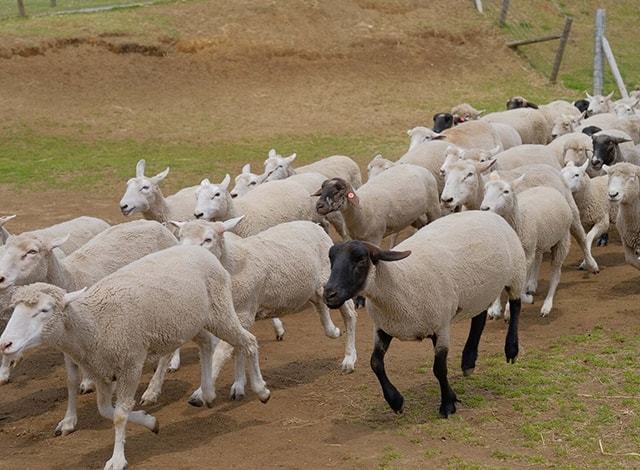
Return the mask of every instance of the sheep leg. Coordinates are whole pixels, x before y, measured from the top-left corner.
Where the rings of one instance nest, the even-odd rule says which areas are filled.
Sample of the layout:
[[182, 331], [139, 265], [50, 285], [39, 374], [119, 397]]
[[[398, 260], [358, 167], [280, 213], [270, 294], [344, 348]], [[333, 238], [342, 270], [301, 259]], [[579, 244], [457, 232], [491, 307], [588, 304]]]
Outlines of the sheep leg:
[[2, 361], [0, 367], [0, 385], [5, 384], [9, 382], [10, 374], [10, 370], [11, 362], [7, 357], [3, 355], [2, 357]]
[[235, 362], [235, 377], [234, 382], [231, 387], [230, 394], [230, 400], [241, 400], [245, 397], [246, 374], [245, 355], [236, 351], [235, 352], [234, 356]]
[[456, 395], [449, 385], [448, 378], [447, 362], [449, 339], [449, 335], [448, 331], [444, 331], [439, 335], [434, 335], [431, 337], [433, 344], [435, 354], [433, 368], [433, 372], [439, 383], [441, 394], [441, 404], [439, 410], [440, 415], [444, 418], [448, 418], [452, 414], [456, 413], [456, 408], [455, 403], [459, 401]]
[[472, 318], [469, 334], [463, 350], [461, 365], [464, 377], [472, 374], [475, 368], [478, 352], [479, 342], [485, 326], [487, 317], [487, 311], [483, 311], [482, 313]]
[[511, 298], [510, 294], [509, 303], [510, 316], [508, 330], [505, 342], [505, 354], [507, 362], [514, 363], [519, 351], [518, 332], [519, 315], [521, 310], [521, 298]]
[[[593, 242], [601, 235], [606, 233], [608, 229], [609, 223], [596, 223], [587, 234], [586, 241], [589, 246], [592, 246]], [[584, 259], [579, 266], [580, 269], [586, 269], [586, 262]]]
[[173, 372], [177, 371], [180, 367], [181, 363], [180, 348], [176, 349], [171, 357], [168, 367], [168, 372]]
[[586, 234], [580, 220], [579, 213], [576, 204], [572, 204], [573, 219], [570, 230], [571, 234], [578, 243], [583, 253], [585, 265], [588, 270], [593, 273], [599, 273], [599, 268], [597, 263], [593, 257], [591, 251], [591, 245], [587, 243]]
[[209, 409], [213, 406], [213, 402], [215, 398], [215, 393], [212, 372], [213, 366], [212, 362], [214, 353], [213, 348], [215, 344], [210, 333], [206, 331], [202, 331], [193, 339], [198, 344], [201, 366], [201, 384], [200, 388], [202, 393], [202, 400]]
[[[233, 346], [223, 340], [219, 343], [213, 352], [212, 357], [211, 374], [214, 385], [223, 366], [233, 353]], [[201, 386], [195, 391], [193, 392], [188, 401], [191, 406], [202, 407], [204, 403], [203, 392]], [[215, 399], [215, 384], [213, 388], [214, 392], [212, 400]]]
[[[533, 281], [534, 273], [534, 266], [536, 261], [537, 253], [529, 253], [526, 257], [526, 280], [521, 294], [521, 298], [522, 302], [531, 304], [533, 301], [533, 296], [527, 293], [527, 286], [538, 280]], [[505, 319], [509, 314], [509, 310], [508, 305], [505, 309]]]
[[257, 341], [253, 335], [246, 331], [243, 339], [238, 346], [241, 350], [240, 352], [247, 357], [249, 364], [248, 372], [249, 374], [249, 381], [253, 391], [257, 394], [262, 403], [267, 403], [270, 398], [270, 393], [262, 376], [259, 364], [259, 357]]
[[640, 260], [637, 255], [633, 249], [623, 244], [623, 246], [625, 257], [625, 261], [632, 266], [637, 269], [640, 269]]
[[82, 376], [82, 380], [79, 387], [80, 394], [85, 394], [92, 393], [95, 389], [95, 385], [92, 379], [88, 378], [86, 372], [80, 366], [80, 371]]
[[384, 362], [384, 357], [393, 338], [381, 329], [376, 329], [374, 336], [374, 346], [370, 361], [371, 368], [377, 377], [382, 388], [384, 397], [387, 402], [393, 411], [399, 414], [403, 411], [404, 398], [394, 385], [391, 383], [386, 374]]
[[531, 302], [526, 303], [533, 303], [533, 296], [537, 290], [540, 269], [543, 259], [543, 253], [538, 253], [535, 258], [532, 268], [531, 276], [528, 277], [526, 285], [526, 292], [527, 296], [531, 296]]
[[272, 320], [273, 327], [275, 331], [276, 335], [276, 340], [281, 342], [284, 338], [285, 330], [283, 324], [283, 323], [279, 318], [275, 317]]
[[320, 320], [325, 332], [326, 336], [334, 339], [339, 337], [341, 333], [339, 328], [335, 326], [331, 318], [329, 309], [326, 305], [322, 300], [322, 295], [321, 291], [316, 292], [316, 297], [311, 301], [315, 307], [319, 315]]
[[68, 394], [67, 406], [64, 418], [58, 423], [54, 432], [54, 436], [64, 436], [75, 431], [77, 423], [77, 392], [80, 381], [79, 368], [66, 354], [64, 356], [65, 366], [67, 374], [67, 388]]
[[170, 362], [175, 355], [175, 351], [173, 356], [167, 355], [163, 356], [159, 359], [154, 373], [147, 388], [141, 398], [141, 406], [147, 406], [156, 403], [161, 392], [161, 390]]
[[343, 372], [350, 373], [354, 371], [355, 365], [357, 360], [356, 343], [356, 330], [357, 314], [353, 302], [349, 300], [342, 305], [339, 310], [342, 316], [346, 332], [345, 355], [341, 366]]
[[549, 289], [541, 310], [541, 316], [545, 317], [549, 314], [553, 306], [553, 301], [556, 290], [560, 280], [562, 265], [569, 251], [570, 243], [570, 239], [568, 235], [551, 249], [551, 272]]

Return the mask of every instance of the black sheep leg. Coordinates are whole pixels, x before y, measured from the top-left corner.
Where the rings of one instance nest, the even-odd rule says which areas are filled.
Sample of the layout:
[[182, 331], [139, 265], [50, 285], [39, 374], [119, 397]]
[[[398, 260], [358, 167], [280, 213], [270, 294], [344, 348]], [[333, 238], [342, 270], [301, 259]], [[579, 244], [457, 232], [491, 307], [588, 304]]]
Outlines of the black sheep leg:
[[373, 371], [376, 375], [382, 388], [384, 397], [387, 402], [394, 412], [402, 414], [404, 399], [402, 395], [389, 380], [385, 372], [384, 357], [391, 341], [392, 337], [379, 328], [375, 333], [375, 341], [370, 363]]
[[471, 375], [474, 371], [478, 354], [478, 348], [480, 339], [486, 323], [487, 312], [486, 310], [472, 318], [469, 334], [462, 355], [461, 367], [464, 375], [467, 376]]

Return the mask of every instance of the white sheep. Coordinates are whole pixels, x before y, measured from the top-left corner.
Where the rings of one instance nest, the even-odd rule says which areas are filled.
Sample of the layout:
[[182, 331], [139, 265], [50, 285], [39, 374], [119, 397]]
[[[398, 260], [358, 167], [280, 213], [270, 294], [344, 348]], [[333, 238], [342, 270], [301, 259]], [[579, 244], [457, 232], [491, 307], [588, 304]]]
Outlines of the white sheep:
[[609, 93], [611, 94], [605, 96], [599, 95], [592, 96], [588, 93], [586, 93], [587, 98], [589, 102], [589, 106], [587, 112], [588, 115], [594, 115], [604, 113], [609, 113], [613, 111], [613, 104], [612, 97], [614, 92]]
[[384, 358], [393, 337], [406, 342], [430, 338], [434, 346], [435, 357], [433, 371], [440, 384], [441, 397], [440, 414], [445, 418], [456, 412], [457, 397], [448, 383], [447, 362], [452, 322], [472, 318], [470, 332], [462, 354], [462, 368], [465, 375], [472, 373], [476, 364], [479, 342], [486, 320], [486, 310], [495, 298], [506, 288], [512, 312], [504, 349], [507, 361], [514, 362], [518, 353], [518, 319], [521, 305], [520, 294], [524, 286], [526, 273], [524, 253], [516, 232], [496, 214], [471, 211], [440, 218], [398, 245], [395, 251], [386, 251], [363, 241], [353, 241], [333, 246], [330, 251], [331, 275], [324, 292], [324, 300], [330, 308], [336, 308], [356, 295], [366, 296], [368, 312], [375, 326], [374, 347], [371, 358], [371, 366], [379, 381], [386, 401], [396, 413], [403, 412], [404, 398], [386, 376]]
[[507, 103], [507, 109], [527, 108], [531, 108], [539, 110], [545, 118], [547, 123], [547, 135], [553, 135], [553, 130], [558, 119], [564, 116], [572, 116], [576, 117], [580, 116], [580, 111], [575, 107], [573, 103], [563, 100], [557, 100], [546, 104], [540, 105], [531, 102], [520, 96], [516, 96], [509, 99]]
[[479, 119], [481, 115], [486, 111], [484, 110], [478, 110], [476, 109], [468, 103], [462, 103], [455, 106], [450, 110], [455, 122], [465, 122], [469, 120], [475, 120]]
[[578, 132], [570, 132], [557, 137], [550, 143], [546, 146], [555, 152], [561, 166], [565, 166], [569, 162], [580, 165], [585, 161], [590, 159], [593, 153], [593, 148], [592, 139], [584, 133]]
[[[244, 327], [251, 327], [256, 319], [298, 312], [312, 303], [319, 316], [326, 335], [331, 338], [340, 337], [340, 330], [332, 322], [329, 310], [322, 300], [323, 288], [329, 277], [330, 267], [327, 255], [333, 243], [326, 233], [314, 223], [303, 221], [290, 222], [281, 224], [244, 239], [230, 233], [242, 217], [222, 222], [209, 222], [198, 220], [180, 224], [179, 238], [181, 243], [202, 246], [212, 252], [231, 275], [234, 307]], [[345, 355], [341, 365], [344, 372], [353, 372], [357, 358], [355, 342], [356, 314], [352, 300], [339, 307], [346, 329]], [[214, 379], [233, 350], [223, 341], [217, 346], [214, 356]], [[245, 374], [241, 363], [236, 372], [236, 379], [231, 389], [231, 399], [238, 399], [244, 396]], [[195, 393], [193, 399], [199, 398]]]
[[[28, 232], [33, 234], [58, 238], [68, 235], [67, 240], [58, 248], [65, 254], [69, 254], [79, 248], [96, 235], [109, 228], [109, 224], [103, 220], [95, 217], [82, 216], [70, 220], [41, 229], [39, 229]], [[5, 244], [11, 235], [6, 229], [5, 224], [15, 218], [15, 215], [0, 217], [0, 244]]]
[[526, 257], [527, 275], [526, 290], [522, 290], [522, 300], [528, 303], [533, 303], [532, 294], [537, 286], [537, 278], [544, 253], [551, 252], [551, 269], [549, 289], [540, 312], [542, 316], [547, 316], [552, 309], [554, 297], [560, 278], [562, 265], [569, 251], [570, 245], [571, 209], [561, 193], [551, 187], [535, 187], [516, 194], [511, 185], [493, 172], [485, 189], [485, 195], [481, 206], [481, 210], [494, 212], [502, 216], [516, 232], [522, 243]]
[[577, 206], [580, 212], [581, 220], [584, 228], [587, 233], [586, 242], [590, 246], [603, 235], [607, 234], [611, 221], [615, 222], [616, 212], [616, 206], [608, 202], [608, 175], [590, 178], [587, 172], [589, 161], [585, 161], [582, 165], [578, 166], [571, 161], [561, 172], [566, 184], [573, 194]]
[[617, 206], [618, 210], [616, 221], [616, 228], [620, 235], [626, 262], [640, 270], [640, 261], [638, 257], [640, 253], [640, 167], [624, 162], [609, 167], [605, 165], [604, 168], [609, 177], [608, 188], [609, 201]]
[[[0, 258], [0, 294], [3, 298], [17, 286], [40, 282], [47, 282], [69, 290], [74, 290], [91, 285], [111, 273], [135, 260], [148, 254], [174, 245], [178, 242], [169, 230], [157, 222], [143, 220], [139, 220], [110, 227], [64, 258], [59, 258], [54, 249], [63, 245], [67, 237], [58, 238], [45, 234], [30, 232], [10, 237]], [[4, 381], [8, 380], [10, 362], [3, 358], [0, 374]], [[84, 394], [94, 389], [90, 380], [83, 380], [80, 390]]]
[[490, 123], [479, 120], [474, 121], [472, 120], [445, 130], [441, 133], [448, 143], [464, 148], [478, 148], [488, 150], [498, 147], [502, 148], [502, 142], [499, 134]]
[[168, 176], [169, 168], [153, 177], [144, 176], [145, 166], [145, 160], [141, 159], [136, 166], [136, 177], [129, 179], [125, 193], [120, 202], [120, 209], [123, 215], [128, 216], [139, 211], [145, 219], [158, 221], [165, 224], [172, 220], [187, 220], [193, 218], [193, 203], [198, 186], [185, 188], [174, 194], [165, 198], [160, 189], [159, 184]]
[[240, 174], [235, 177], [235, 183], [234, 187], [230, 192], [231, 197], [234, 198], [245, 195], [248, 192], [264, 181], [266, 174], [259, 175], [251, 172], [250, 164], [246, 163], [243, 167]]
[[584, 118], [584, 113], [577, 116], [572, 114], [564, 114], [558, 117], [557, 117], [552, 128], [551, 135], [554, 140], [558, 137], [562, 136], [566, 134], [573, 133], [580, 127], [581, 123]]
[[395, 162], [384, 158], [381, 154], [376, 154], [372, 160], [369, 163], [367, 167], [368, 179], [370, 179], [376, 176], [390, 168], [394, 166]]
[[419, 145], [433, 140], [437, 140], [444, 139], [443, 134], [436, 132], [431, 129], [427, 127], [421, 126], [417, 126], [407, 131], [410, 141], [408, 151], [411, 151]]
[[545, 164], [560, 170], [562, 166], [558, 158], [557, 152], [552, 148], [545, 145], [525, 144], [508, 149], [496, 154], [494, 158], [497, 161], [496, 168], [502, 170], [507, 170], [516, 168], [521, 166], [533, 164]]
[[396, 233], [410, 225], [418, 228], [440, 217], [440, 207], [436, 181], [429, 171], [421, 167], [408, 164], [395, 165], [364, 184], [357, 191], [346, 181], [340, 178], [326, 180], [314, 195], [320, 196], [316, 203], [316, 210], [321, 216], [336, 211], [342, 212], [349, 233], [353, 239], [363, 240], [379, 244], [385, 236]]
[[506, 111], [490, 113], [479, 120], [490, 123], [500, 123], [512, 126], [520, 135], [523, 144], [538, 144], [545, 145], [551, 140], [551, 136], [547, 120], [540, 110], [528, 108], [519, 108]]
[[271, 149], [264, 163], [265, 182], [284, 179], [296, 174], [307, 173], [318, 173], [329, 179], [331, 178], [338, 177], [345, 179], [356, 189], [362, 184], [360, 169], [356, 162], [350, 158], [345, 156], [339, 155], [330, 156], [309, 164], [293, 169], [292, 164], [297, 155], [295, 153], [287, 157], [283, 157], [277, 154], [275, 150]]
[[499, 137], [501, 143], [504, 150], [524, 144], [520, 135], [514, 127], [510, 125], [498, 122], [489, 123], [495, 131]]
[[441, 192], [444, 185], [444, 179], [440, 173], [440, 169], [446, 157], [446, 150], [451, 144], [444, 140], [433, 140], [421, 144], [408, 151], [395, 162], [398, 164], [410, 164], [420, 166], [428, 170], [435, 177], [438, 187], [438, 191]]
[[582, 132], [585, 128], [593, 126], [597, 127], [602, 131], [608, 131], [612, 130], [621, 131], [629, 135], [633, 140], [635, 144], [640, 143], [640, 118], [630, 117], [621, 118], [612, 113], [603, 113], [594, 115], [582, 121], [576, 131]]
[[[559, 171], [545, 164], [527, 165], [510, 170], [498, 170], [497, 175], [503, 180], [513, 182], [516, 193], [538, 186], [547, 186], [555, 189], [561, 193], [571, 210], [571, 234], [578, 243], [584, 256], [584, 260], [581, 266], [593, 273], [599, 272], [599, 267], [592, 255], [591, 245], [587, 242], [579, 211], [570, 190], [566, 186]], [[489, 160], [482, 162], [464, 159], [450, 162], [443, 166], [446, 176], [446, 183], [441, 198], [444, 206], [456, 213], [463, 209], [479, 209], [485, 194], [485, 181], [483, 174], [495, 168], [495, 161]]]
[[[169, 353], [190, 339], [195, 339], [200, 348], [201, 366], [201, 382], [205, 405], [210, 406], [215, 397], [211, 366], [213, 335], [233, 345], [251, 360], [250, 376], [253, 389], [265, 403], [271, 395], [262, 378], [259, 366], [257, 341], [254, 336], [242, 327], [233, 308], [229, 275], [211, 253], [200, 247], [177, 246], [145, 257], [123, 268], [98, 282], [87, 290], [68, 293], [61, 287], [39, 283], [19, 288], [14, 296], [15, 311], [0, 341], [0, 351], [7, 355], [20, 354], [43, 343], [58, 348], [88, 372], [97, 383], [97, 403], [100, 414], [113, 421], [115, 432], [114, 452], [104, 469], [124, 469], [127, 464], [124, 451], [126, 421], [141, 425], [156, 433], [160, 430], [157, 419], [143, 411], [133, 411], [135, 395], [147, 357], [162, 356], [164, 364], [168, 362]], [[77, 420], [75, 404], [69, 401], [65, 417], [59, 425], [66, 433], [74, 432]], [[69, 360], [68, 382], [73, 386], [77, 385], [79, 375]], [[112, 401], [114, 390], [116, 395], [115, 408]]]

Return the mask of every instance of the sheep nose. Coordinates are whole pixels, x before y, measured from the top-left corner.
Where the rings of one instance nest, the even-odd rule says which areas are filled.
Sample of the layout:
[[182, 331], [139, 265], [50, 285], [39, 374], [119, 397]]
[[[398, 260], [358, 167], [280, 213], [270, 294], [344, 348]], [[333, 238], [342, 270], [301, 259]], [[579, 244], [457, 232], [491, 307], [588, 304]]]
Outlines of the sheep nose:
[[236, 193], [232, 193], [229, 195], [233, 198], [235, 198], [239, 195]]
[[449, 203], [453, 202], [453, 197], [444, 197], [444, 195], [441, 199], [442, 202], [445, 203], [449, 204]]
[[488, 206], [481, 206], [480, 209], [482, 211], [489, 211], [490, 209], [490, 207]]
[[120, 206], [121, 210], [126, 210], [128, 208], [128, 204], [121, 204]]
[[612, 199], [616, 199], [619, 194], [619, 192], [614, 192], [616, 193], [609, 192], [609, 198]]
[[12, 346], [12, 342], [10, 341], [8, 341], [0, 344], [0, 352], [3, 352], [8, 349]]
[[0, 276], [0, 284], [3, 284], [4, 283], [6, 279], [5, 276]]
[[194, 213], [194, 217], [195, 215], [196, 219], [198, 219], [202, 218], [204, 215], [203, 211], [198, 213]]

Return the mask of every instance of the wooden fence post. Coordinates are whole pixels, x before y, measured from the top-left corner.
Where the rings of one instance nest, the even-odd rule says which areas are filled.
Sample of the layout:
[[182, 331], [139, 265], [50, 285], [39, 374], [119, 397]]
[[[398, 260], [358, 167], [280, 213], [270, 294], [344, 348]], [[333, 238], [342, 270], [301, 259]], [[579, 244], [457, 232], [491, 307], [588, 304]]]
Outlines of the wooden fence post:
[[558, 48], [556, 54], [550, 79], [550, 83], [556, 83], [566, 44], [568, 40], [570, 34], [572, 22], [573, 21], [571, 17], [565, 17], [565, 22], [563, 31]]
[[507, 16], [510, 2], [510, 0], [502, 0], [501, 8], [500, 12], [499, 25], [500, 27], [504, 27], [506, 23]]
[[479, 13], [484, 13], [483, 11], [483, 7], [482, 0], [474, 0], [474, 3], [476, 8]]
[[57, 0], [50, 0], [50, 7], [52, 7], [52, 8], [57, 6]]
[[20, 17], [26, 17], [26, 13], [23, 0], [17, 0], [17, 3]]
[[595, 24], [595, 30], [594, 34], [595, 38], [594, 45], [594, 58], [593, 81], [593, 95], [602, 95], [604, 78], [602, 38], [604, 37], [605, 29], [605, 9], [599, 9], [596, 11]]
[[616, 61], [609, 43], [605, 36], [602, 36], [602, 48], [615, 80], [619, 90], [622, 98], [628, 98], [629, 96], [625, 85], [617, 65]]

